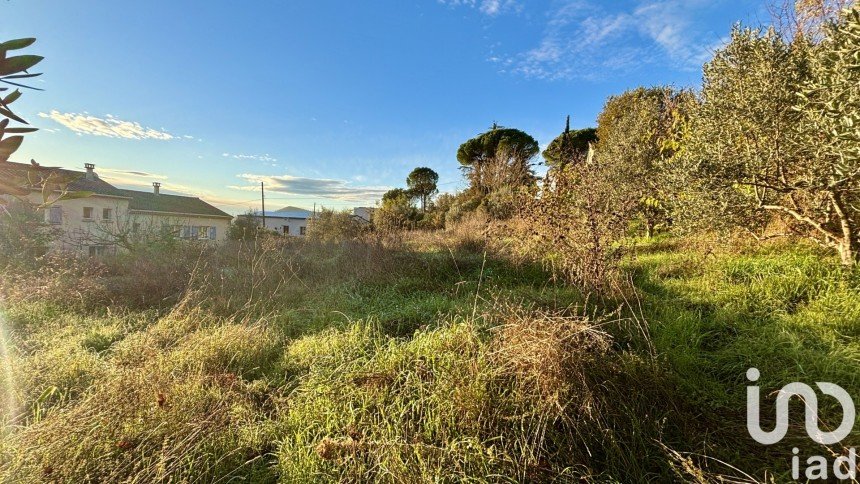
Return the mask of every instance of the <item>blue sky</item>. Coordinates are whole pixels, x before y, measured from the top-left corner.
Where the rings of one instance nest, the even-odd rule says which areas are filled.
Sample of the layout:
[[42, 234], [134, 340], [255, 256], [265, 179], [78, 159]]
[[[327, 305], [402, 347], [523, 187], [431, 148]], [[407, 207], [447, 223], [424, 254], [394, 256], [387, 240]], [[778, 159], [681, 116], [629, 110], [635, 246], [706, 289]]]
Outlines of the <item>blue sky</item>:
[[70, 168], [96, 163], [99, 174], [118, 185], [145, 190], [158, 180], [168, 192], [198, 195], [235, 214], [259, 207], [259, 181], [267, 182], [267, 209], [286, 205], [344, 207], [372, 204], [386, 188], [404, 186], [407, 173], [416, 166], [429, 166], [440, 173], [440, 190], [451, 191], [463, 186], [455, 155], [459, 144], [495, 123], [525, 130], [545, 145], [563, 128], [565, 114], [571, 114], [574, 127], [592, 126], [607, 96], [640, 85], [669, 84], [692, 87], [699, 83], [702, 62], [726, 39], [734, 22], [759, 25], [766, 17], [764, 2], [731, 0], [426, 0], [189, 2], [151, 0], [146, 2], [9, 0], [4, 3], [0, 39], [35, 36], [39, 41], [26, 52], [45, 56], [38, 85], [44, 92], [27, 91], [15, 107], [42, 131], [28, 137], [14, 159]]

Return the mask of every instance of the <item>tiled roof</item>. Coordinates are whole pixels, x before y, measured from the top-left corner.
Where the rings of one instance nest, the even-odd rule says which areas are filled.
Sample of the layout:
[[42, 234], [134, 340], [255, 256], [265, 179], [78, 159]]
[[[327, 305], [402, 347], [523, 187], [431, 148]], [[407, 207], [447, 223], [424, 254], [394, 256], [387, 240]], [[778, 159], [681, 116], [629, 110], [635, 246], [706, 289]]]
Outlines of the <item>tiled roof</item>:
[[200, 199], [195, 197], [161, 194], [157, 195], [151, 192], [147, 192], [130, 190], [118, 190], [131, 199], [129, 203], [129, 209], [134, 211], [155, 212], [196, 215], [233, 218], [232, 216]]
[[[26, 175], [28, 172], [39, 171], [45, 176], [49, 173], [55, 173], [64, 178], [71, 178], [74, 180], [67, 185], [68, 191], [88, 191], [98, 195], [118, 197], [128, 197], [118, 189], [96, 176], [92, 179], [87, 179], [85, 173], [76, 171], [50, 167], [35, 167], [29, 164], [25, 164], [10, 162], [0, 162], [0, 177], [6, 177]], [[40, 185], [34, 188], [42, 188]]]
[[103, 180], [96, 175], [91, 179], [87, 179], [85, 172], [49, 167], [35, 167], [29, 164], [25, 164], [9, 162], [0, 162], [0, 177], [7, 177], [24, 175], [35, 170], [40, 171], [44, 174], [55, 173], [65, 178], [74, 179], [67, 186], [68, 191], [89, 191], [97, 195], [128, 198], [130, 210], [206, 216], [233, 218], [228, 214], [196, 197], [161, 194], [157, 195], [149, 192], [119, 189]]

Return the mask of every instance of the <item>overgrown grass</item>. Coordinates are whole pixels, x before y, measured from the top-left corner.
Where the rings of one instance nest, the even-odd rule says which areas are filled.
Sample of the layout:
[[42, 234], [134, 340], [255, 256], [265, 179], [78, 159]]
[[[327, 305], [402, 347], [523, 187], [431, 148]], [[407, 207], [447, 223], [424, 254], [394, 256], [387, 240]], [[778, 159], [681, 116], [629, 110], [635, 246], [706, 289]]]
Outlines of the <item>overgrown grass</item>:
[[[471, 231], [421, 236], [407, 240], [377, 239], [330, 244], [277, 240], [254, 246], [227, 246], [215, 251], [179, 247], [176, 252], [127, 255], [95, 265], [48, 260], [40, 269], [3, 274], [2, 334], [5, 364], [4, 432], [0, 441], [0, 480], [78, 482], [425, 482], [714, 481], [722, 475], [784, 476], [792, 443], [810, 447], [802, 432], [792, 431], [787, 449], [764, 451], [745, 434], [744, 372], [752, 365], [760, 369], [766, 393], [791, 381], [832, 381], [859, 395], [857, 333], [860, 322], [860, 283], [820, 253], [795, 245], [707, 256], [672, 239], [647, 242], [624, 266], [638, 288], [624, 300], [592, 300], [573, 288], [553, 283], [538, 266], [495, 256], [482, 234]], [[839, 409], [825, 407], [825, 419]]]
[[[706, 255], [698, 251], [682, 250], [662, 240], [647, 245], [628, 265], [645, 300], [645, 314], [656, 349], [666, 362], [687, 399], [701, 408], [703, 417], [713, 421], [715, 444], [707, 453], [741, 465], [760, 477], [768, 470], [787, 479], [792, 447], [800, 447], [805, 454], [833, 455], [860, 443], [860, 434], [855, 432], [839, 446], [826, 449], [815, 446], [802, 429], [803, 407], [792, 408], [797, 422], [781, 445], [767, 450], [751, 441], [745, 428], [746, 369], [754, 367], [761, 371], [762, 395], [768, 396], [762, 407], [765, 428], [773, 428], [773, 394], [785, 384], [796, 381], [811, 384], [818, 381], [838, 383], [856, 398], [860, 393], [860, 282], [857, 272], [846, 272], [835, 258], [803, 244], [772, 244], [739, 253], [724, 252]], [[841, 421], [842, 410], [834, 400], [822, 399], [820, 414], [824, 427]]]

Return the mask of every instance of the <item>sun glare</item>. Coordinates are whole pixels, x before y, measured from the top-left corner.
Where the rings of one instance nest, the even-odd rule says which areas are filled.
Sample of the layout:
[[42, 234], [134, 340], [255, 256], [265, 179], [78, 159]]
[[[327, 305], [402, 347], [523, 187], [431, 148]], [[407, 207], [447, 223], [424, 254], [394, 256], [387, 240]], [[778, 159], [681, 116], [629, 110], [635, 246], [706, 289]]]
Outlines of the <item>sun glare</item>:
[[6, 431], [16, 415], [18, 410], [16, 395], [16, 383], [12, 365], [7, 321], [5, 315], [5, 311], [0, 307], [0, 360], [2, 360], [3, 375], [2, 392], [3, 407], [0, 411], [2, 411], [2, 422], [3, 430]]

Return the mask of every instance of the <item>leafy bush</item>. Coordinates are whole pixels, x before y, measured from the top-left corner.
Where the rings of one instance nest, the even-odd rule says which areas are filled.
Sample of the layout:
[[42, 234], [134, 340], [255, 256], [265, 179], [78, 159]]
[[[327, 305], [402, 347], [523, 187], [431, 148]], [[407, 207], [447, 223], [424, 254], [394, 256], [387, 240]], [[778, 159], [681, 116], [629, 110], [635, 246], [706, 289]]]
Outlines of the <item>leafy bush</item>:
[[37, 210], [35, 206], [26, 202], [16, 201], [5, 206], [0, 205], [0, 266], [10, 264], [20, 264], [29, 265], [46, 254], [51, 244], [57, 237], [57, 231], [44, 221], [44, 213]]
[[381, 206], [374, 210], [372, 217], [372, 221], [374, 228], [382, 232], [394, 232], [413, 227], [420, 218], [418, 210], [412, 205], [410, 197], [405, 192], [390, 196], [382, 201]]
[[307, 237], [312, 240], [326, 243], [337, 242], [341, 242], [354, 239], [360, 236], [367, 230], [366, 226], [357, 220], [347, 211], [337, 211], [329, 209], [322, 209], [315, 218], [309, 220], [307, 228]]

